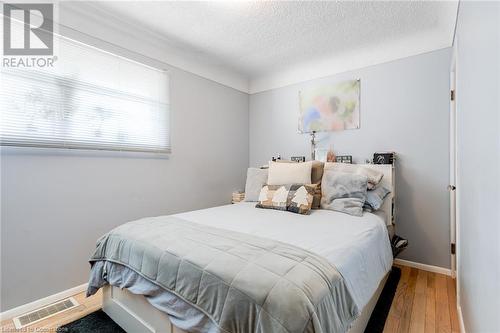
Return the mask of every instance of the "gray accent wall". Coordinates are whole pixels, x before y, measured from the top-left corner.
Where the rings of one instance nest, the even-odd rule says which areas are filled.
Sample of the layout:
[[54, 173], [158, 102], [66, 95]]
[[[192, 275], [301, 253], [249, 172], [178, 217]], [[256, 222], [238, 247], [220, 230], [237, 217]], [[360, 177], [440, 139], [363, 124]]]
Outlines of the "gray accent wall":
[[449, 76], [451, 49], [447, 48], [433, 52], [281, 88], [251, 95], [250, 100], [250, 166], [256, 166], [264, 164], [279, 153], [285, 158], [300, 155], [310, 156], [309, 135], [297, 133], [299, 109], [298, 93], [302, 88], [352, 79], [361, 79], [361, 128], [357, 130], [320, 134], [318, 147], [329, 148], [332, 144], [336, 153], [353, 155], [355, 162], [362, 163], [376, 151], [397, 151], [396, 186], [396, 233], [409, 239], [409, 248], [402, 254], [402, 258], [421, 263], [450, 268], [449, 196], [447, 190], [449, 179]]
[[458, 143], [457, 147], [458, 163], [457, 183], [459, 236], [457, 243], [458, 255], [459, 302], [462, 312], [466, 332], [500, 332], [500, 212], [499, 208], [500, 198], [500, 71], [500, 2], [472, 2], [464, 1], [460, 3], [456, 38], [457, 48], [457, 116]]
[[172, 68], [170, 72], [170, 93], [172, 116], [172, 154], [165, 158], [152, 154], [144, 154], [13, 148], [1, 150], [1, 312], [85, 283], [90, 267], [87, 261], [95, 247], [96, 240], [107, 231], [125, 222], [143, 217], [162, 215], [226, 204], [230, 203], [232, 190], [243, 189], [248, 163], [248, 95], [178, 69]]

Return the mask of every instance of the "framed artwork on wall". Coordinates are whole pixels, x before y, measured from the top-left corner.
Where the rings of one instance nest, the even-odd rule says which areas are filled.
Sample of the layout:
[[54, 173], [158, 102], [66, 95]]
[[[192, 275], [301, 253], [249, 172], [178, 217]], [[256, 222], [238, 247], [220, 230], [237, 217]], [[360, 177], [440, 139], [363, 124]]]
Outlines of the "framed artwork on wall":
[[337, 131], [351, 129], [358, 129], [360, 126], [360, 79], [356, 80], [351, 80], [333, 84], [304, 89], [299, 92], [300, 107], [299, 124], [298, 128], [300, 133], [307, 133], [327, 131]]

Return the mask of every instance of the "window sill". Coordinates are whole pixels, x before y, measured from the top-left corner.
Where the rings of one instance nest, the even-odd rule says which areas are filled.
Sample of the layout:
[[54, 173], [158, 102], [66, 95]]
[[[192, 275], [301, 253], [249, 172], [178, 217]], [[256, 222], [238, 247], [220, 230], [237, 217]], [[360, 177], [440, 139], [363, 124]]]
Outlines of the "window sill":
[[130, 158], [157, 159], [169, 159], [171, 152], [153, 152], [106, 150], [67, 148], [43, 147], [33, 147], [11, 146], [0, 146], [0, 152], [2, 156], [7, 155], [28, 155], [51, 156], [63, 156], [96, 157]]

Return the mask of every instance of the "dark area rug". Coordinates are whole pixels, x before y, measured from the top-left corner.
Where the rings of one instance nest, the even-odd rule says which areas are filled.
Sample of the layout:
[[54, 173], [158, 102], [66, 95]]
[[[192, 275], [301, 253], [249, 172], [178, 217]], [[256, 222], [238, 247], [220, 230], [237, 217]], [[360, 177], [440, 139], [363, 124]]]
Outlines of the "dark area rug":
[[389, 313], [396, 290], [401, 276], [401, 272], [400, 268], [393, 266], [385, 285], [374, 309], [372, 313], [369, 321], [365, 330], [365, 333], [379, 333], [383, 332], [386, 320]]
[[[397, 287], [401, 274], [401, 270], [394, 266], [391, 271], [378, 301], [374, 309], [364, 333], [376, 333], [383, 332], [384, 327]], [[88, 333], [92, 332], [103, 333], [126, 333], [123, 329], [109, 318], [101, 309], [80, 319], [58, 328], [57, 332], [62, 333]]]
[[59, 333], [88, 333], [92, 332], [101, 333], [125, 333], [125, 331], [117, 324], [105, 313], [101, 309], [84, 317], [65, 325], [58, 328], [57, 331]]

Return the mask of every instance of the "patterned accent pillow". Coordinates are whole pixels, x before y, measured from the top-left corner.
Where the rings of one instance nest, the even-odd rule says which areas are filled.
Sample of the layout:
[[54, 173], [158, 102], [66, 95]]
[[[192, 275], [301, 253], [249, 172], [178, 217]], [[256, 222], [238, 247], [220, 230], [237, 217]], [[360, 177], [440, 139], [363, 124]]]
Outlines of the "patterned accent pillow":
[[293, 212], [300, 214], [309, 214], [313, 202], [313, 198], [316, 188], [316, 184], [309, 185], [294, 184], [290, 185], [266, 185], [262, 187], [256, 207], [259, 208], [273, 209]]

